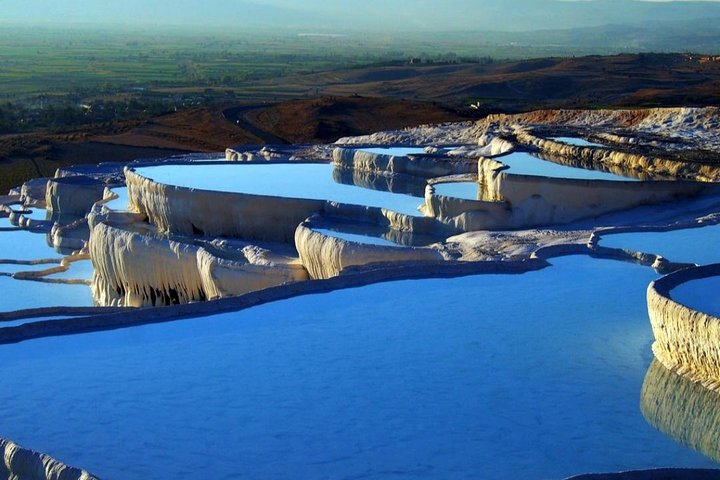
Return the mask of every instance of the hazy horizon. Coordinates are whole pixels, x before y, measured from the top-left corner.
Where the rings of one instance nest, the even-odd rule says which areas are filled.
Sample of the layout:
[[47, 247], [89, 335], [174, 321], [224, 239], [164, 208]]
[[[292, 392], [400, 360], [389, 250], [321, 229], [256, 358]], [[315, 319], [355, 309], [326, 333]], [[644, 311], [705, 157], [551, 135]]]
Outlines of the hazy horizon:
[[418, 30], [423, 31], [460, 30], [519, 31], [595, 27], [607, 25], [640, 25], [656, 22], [688, 21], [720, 16], [720, 0], [430, 0], [414, 0], [409, 7], [407, 0], [366, 0], [359, 5], [349, 0], [322, 1], [307, 0], [301, 5], [289, 0], [127, 0], [121, 3], [103, 1], [90, 3], [78, 0], [5, 0], [0, 21], [4, 24], [41, 25], [69, 25], [84, 24], [153, 27], [183, 26], [188, 27], [249, 29], [254, 28], [339, 30]]

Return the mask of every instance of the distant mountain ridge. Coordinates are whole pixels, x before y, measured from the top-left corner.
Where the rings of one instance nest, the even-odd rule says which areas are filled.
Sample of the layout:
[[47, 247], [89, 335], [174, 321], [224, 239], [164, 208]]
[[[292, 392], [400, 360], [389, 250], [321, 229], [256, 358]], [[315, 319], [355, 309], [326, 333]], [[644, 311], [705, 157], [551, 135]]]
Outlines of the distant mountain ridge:
[[210, 28], [232, 27], [242, 29], [255, 27], [318, 29], [455, 31], [459, 30], [526, 31], [597, 27], [605, 25], [642, 25], [655, 22], [683, 22], [720, 16], [720, 1], [686, 1], [652, 2], [633, 0], [599, 0], [577, 1], [545, 0], [384, 0], [366, 0], [359, 2], [344, 0], [305, 0], [301, 2], [286, 0], [128, 0], [121, 2], [83, 2], [76, 0], [4, 0], [1, 22], [46, 23], [81, 22], [92, 23], [127, 23], [135, 25], [200, 25]]

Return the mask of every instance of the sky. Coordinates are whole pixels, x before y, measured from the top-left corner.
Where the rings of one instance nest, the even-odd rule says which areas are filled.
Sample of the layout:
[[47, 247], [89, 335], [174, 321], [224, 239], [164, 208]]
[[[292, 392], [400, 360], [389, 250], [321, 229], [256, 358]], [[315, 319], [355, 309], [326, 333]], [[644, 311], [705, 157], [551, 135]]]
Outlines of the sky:
[[450, 30], [523, 30], [558, 29], [616, 24], [639, 24], [656, 21], [686, 20], [695, 18], [720, 17], [720, 0], [691, 1], [687, 0], [576, 0], [298, 0], [0, 0], [0, 23], [27, 23], [31, 24], [70, 23], [153, 25], [194, 25], [206, 27], [233, 27], [241, 29], [253, 26], [287, 28], [347, 29]]

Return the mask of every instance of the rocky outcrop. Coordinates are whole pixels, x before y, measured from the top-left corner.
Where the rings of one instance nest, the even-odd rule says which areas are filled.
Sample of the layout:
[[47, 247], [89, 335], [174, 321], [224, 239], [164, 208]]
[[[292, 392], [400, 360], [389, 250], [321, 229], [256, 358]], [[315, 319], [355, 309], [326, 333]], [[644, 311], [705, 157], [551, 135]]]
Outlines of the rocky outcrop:
[[707, 148], [717, 148], [720, 144], [717, 133], [720, 128], [720, 109], [716, 107], [693, 108], [682, 107], [678, 108], [662, 108], [623, 110], [542, 110], [514, 115], [492, 114], [478, 124], [485, 128], [496, 129], [511, 125], [566, 127], [582, 128], [591, 131], [604, 130], [633, 130], [638, 133], [645, 133], [679, 137], [692, 140], [687, 146], [688, 148], [701, 146]]
[[720, 275], [720, 263], [707, 266], [684, 269], [664, 277], [650, 284], [647, 291], [648, 310], [655, 341], [652, 348], [656, 358], [667, 368], [708, 388], [720, 392], [720, 318], [692, 309], [673, 300], [670, 293], [673, 288], [688, 281]]
[[720, 463], [720, 394], [706, 389], [700, 384], [680, 376], [664, 367], [659, 361], [654, 360], [647, 373], [641, 390], [640, 405], [641, 410], [648, 423], [680, 443], [700, 452]]
[[4, 459], [0, 465], [0, 477], [9, 480], [99, 480], [95, 476], [84, 470], [68, 466], [47, 455], [24, 448], [8, 440], [0, 439], [0, 458]]
[[362, 266], [371, 264], [444, 262], [444, 258], [439, 251], [429, 248], [420, 248], [383, 246], [360, 243], [322, 234], [312, 229], [306, 222], [297, 227], [295, 238], [295, 243], [302, 262], [312, 278], [317, 279], [326, 279], [340, 275], [346, 269], [353, 266]]

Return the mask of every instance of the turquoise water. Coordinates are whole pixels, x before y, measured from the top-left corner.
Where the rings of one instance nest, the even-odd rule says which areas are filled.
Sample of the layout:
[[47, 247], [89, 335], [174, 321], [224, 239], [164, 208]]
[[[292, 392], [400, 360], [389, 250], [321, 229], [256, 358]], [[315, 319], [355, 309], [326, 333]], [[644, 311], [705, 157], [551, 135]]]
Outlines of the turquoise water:
[[579, 137], [553, 137], [552, 140], [564, 143], [570, 145], [586, 147], [604, 147], [605, 145], [598, 143], [589, 141], [583, 138]]
[[18, 272], [35, 271], [40, 271], [59, 266], [59, 263], [47, 263], [32, 265], [22, 264], [4, 263], [0, 263], [0, 272], [2, 273], [13, 274]]
[[521, 275], [496, 275], [393, 282], [291, 299], [238, 312], [128, 329], [30, 341], [0, 347], [0, 401], [4, 406], [2, 436], [85, 468], [105, 479], [147, 478], [160, 479], [197, 478], [234, 479], [400, 478], [557, 479], [587, 471], [612, 471], [659, 466], [714, 466], [713, 462], [666, 437], [646, 423], [639, 409], [640, 388], [651, 359], [652, 336], [646, 314], [645, 291], [655, 272], [637, 265], [578, 257], [553, 259], [554, 267]]
[[628, 181], [638, 181], [637, 179], [618, 175], [601, 171], [569, 166], [547, 161], [523, 152], [520, 152], [498, 157], [494, 159], [510, 167], [508, 173], [570, 179], [595, 180]]
[[435, 184], [434, 185], [436, 195], [442, 195], [456, 198], [474, 200], [478, 200], [480, 193], [480, 184], [477, 182], [448, 182]]
[[357, 186], [338, 183], [333, 180], [333, 166], [329, 164], [253, 164], [230, 163], [217, 165], [176, 165], [136, 168], [137, 173], [163, 183], [200, 189], [276, 196], [290, 198], [302, 198], [337, 201], [342, 203], [386, 208], [404, 214], [419, 216], [417, 208], [424, 200], [413, 196], [363, 188]]
[[720, 225], [663, 232], [650, 232], [611, 234], [601, 237], [599, 245], [604, 247], [617, 248], [648, 253], [658, 254], [674, 262], [705, 264], [720, 262], [720, 249], [716, 248], [720, 245]]
[[82, 260], [70, 263], [68, 270], [56, 274], [50, 275], [46, 278], [55, 279], [78, 279], [91, 280], [93, 273], [93, 268], [91, 260]]
[[371, 153], [377, 154], [399, 156], [405, 156], [415, 154], [425, 154], [424, 147], [374, 147], [370, 148], [363, 148], [359, 150]]
[[127, 189], [127, 187], [117, 187], [111, 189], [113, 193], [117, 194], [118, 198], [110, 201], [105, 204], [109, 209], [119, 211], [123, 211], [128, 209], [129, 203], [129, 199]]
[[693, 280], [682, 284], [674, 288], [670, 292], [670, 297], [674, 300], [693, 309], [719, 317], [720, 317], [720, 277], [715, 276], [702, 279]]
[[30, 213], [23, 213], [22, 215], [26, 218], [42, 221], [49, 220], [48, 212], [44, 209], [34, 208], [29, 209]]
[[57, 306], [93, 306], [93, 300], [90, 287], [83, 285], [52, 284], [41, 282], [22, 280], [16, 280], [10, 277], [0, 276], [0, 312], [6, 312], [23, 309]]
[[317, 228], [312, 229], [327, 236], [334, 237], [349, 241], [365, 244], [369, 244], [381, 246], [392, 246], [397, 247], [397, 244], [381, 237], [372, 236], [327, 229]]
[[22, 229], [17, 231], [0, 231], [0, 259], [29, 260], [48, 258], [57, 258], [59, 255], [47, 244], [47, 235], [43, 233], [33, 233]]

